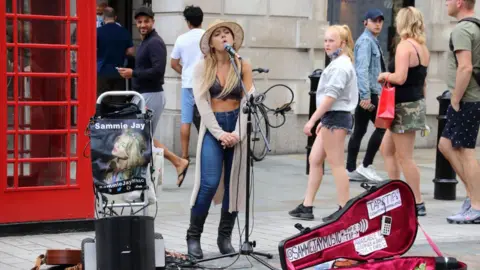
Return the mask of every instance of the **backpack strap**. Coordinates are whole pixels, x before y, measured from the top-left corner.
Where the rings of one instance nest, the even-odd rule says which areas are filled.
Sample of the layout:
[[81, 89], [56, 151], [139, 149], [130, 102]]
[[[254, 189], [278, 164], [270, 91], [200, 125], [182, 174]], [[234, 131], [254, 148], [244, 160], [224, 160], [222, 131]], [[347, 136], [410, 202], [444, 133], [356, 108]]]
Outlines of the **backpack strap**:
[[[465, 21], [470, 22], [476, 24], [480, 29], [480, 20], [476, 18], [472, 17], [467, 17], [457, 22], [459, 23]], [[458, 66], [458, 62], [454, 49], [451, 33], [450, 35], [449, 44], [449, 48], [451, 52], [452, 52], [455, 59], [455, 62], [457, 68]], [[473, 72], [473, 76], [478, 85], [480, 86], [480, 71], [474, 69]]]
[[[459, 21], [458, 23], [465, 21], [471, 22], [474, 23], [480, 28], [480, 20], [476, 18], [472, 17], [468, 17]], [[454, 55], [456, 63], [457, 68], [458, 66], [458, 62], [456, 56], [454, 52], [454, 48], [452, 38], [450, 33], [449, 45], [449, 49], [454, 53]]]

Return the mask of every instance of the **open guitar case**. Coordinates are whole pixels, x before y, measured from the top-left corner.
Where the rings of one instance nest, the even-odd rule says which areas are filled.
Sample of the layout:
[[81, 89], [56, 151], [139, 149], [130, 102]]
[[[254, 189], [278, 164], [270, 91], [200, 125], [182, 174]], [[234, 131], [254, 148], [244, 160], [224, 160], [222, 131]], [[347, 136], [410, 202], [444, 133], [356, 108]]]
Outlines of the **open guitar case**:
[[416, 270], [443, 270], [449, 269], [462, 270], [467, 269], [467, 265], [450, 257], [444, 257], [438, 248], [424, 231], [427, 240], [437, 255], [429, 257], [418, 256], [402, 257], [412, 246], [416, 238], [419, 226], [417, 216], [414, 195], [408, 184], [399, 180], [386, 180], [374, 186], [362, 184], [366, 191], [349, 201], [336, 215], [335, 220], [312, 228], [304, 228], [299, 224], [294, 225], [301, 232], [278, 243], [282, 270], [292, 270], [309, 268], [326, 263], [336, 261], [334, 268], [356, 270], [364, 269], [377, 270], [383, 269]]

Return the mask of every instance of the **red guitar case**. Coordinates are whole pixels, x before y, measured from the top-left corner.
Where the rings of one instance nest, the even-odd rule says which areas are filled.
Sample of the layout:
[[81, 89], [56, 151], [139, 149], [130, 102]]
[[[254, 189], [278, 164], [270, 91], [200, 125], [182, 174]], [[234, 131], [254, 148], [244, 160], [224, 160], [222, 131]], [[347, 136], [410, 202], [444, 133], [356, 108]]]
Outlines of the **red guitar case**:
[[437, 257], [399, 257], [410, 249], [416, 238], [419, 226], [413, 192], [405, 182], [398, 180], [386, 180], [374, 186], [362, 184], [366, 191], [348, 202], [336, 215], [335, 220], [313, 228], [303, 228], [299, 223], [294, 226], [302, 232], [279, 242], [279, 251], [282, 270], [292, 270], [309, 268], [323, 263], [343, 259], [343, 269], [357, 270], [364, 269], [376, 270], [385, 269], [413, 270], [417, 269], [430, 270], [456, 269], [461, 270], [467, 269], [467, 265], [452, 258], [444, 257], [429, 237], [425, 234], [429, 243], [437, 254]]

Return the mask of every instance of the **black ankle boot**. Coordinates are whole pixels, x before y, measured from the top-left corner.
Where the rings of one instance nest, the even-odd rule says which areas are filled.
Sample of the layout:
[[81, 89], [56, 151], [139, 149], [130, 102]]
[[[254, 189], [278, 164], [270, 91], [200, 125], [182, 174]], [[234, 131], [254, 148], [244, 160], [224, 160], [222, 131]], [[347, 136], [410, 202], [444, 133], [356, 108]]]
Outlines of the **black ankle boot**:
[[190, 221], [190, 225], [187, 231], [187, 235], [186, 237], [188, 249], [188, 254], [198, 259], [203, 259], [203, 253], [201, 247], [200, 241], [201, 235], [203, 231], [205, 221], [208, 214], [202, 215], [196, 215], [191, 211]]
[[228, 254], [236, 252], [231, 243], [231, 237], [237, 215], [238, 212], [233, 212], [231, 213], [227, 211], [222, 210], [221, 214], [221, 218], [219, 223], [217, 243], [219, 250], [221, 254]]

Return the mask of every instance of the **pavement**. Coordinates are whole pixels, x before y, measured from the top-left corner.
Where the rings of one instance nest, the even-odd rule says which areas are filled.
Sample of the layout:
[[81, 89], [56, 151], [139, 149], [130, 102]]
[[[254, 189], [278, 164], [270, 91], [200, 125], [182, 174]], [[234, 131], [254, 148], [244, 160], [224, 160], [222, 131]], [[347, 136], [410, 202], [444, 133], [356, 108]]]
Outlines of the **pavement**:
[[[270, 156], [254, 165], [253, 211], [251, 215], [250, 241], [256, 241], [255, 251], [271, 253], [274, 257], [267, 262], [276, 268], [280, 268], [278, 246], [280, 241], [298, 233], [294, 223], [300, 223], [305, 227], [313, 227], [322, 223], [321, 217], [329, 214], [336, 209], [336, 194], [333, 178], [328, 168], [314, 205], [314, 213], [317, 218], [313, 221], [301, 221], [290, 218], [287, 212], [297, 206], [303, 198], [308, 178], [305, 174], [306, 155], [296, 155]], [[445, 217], [458, 210], [465, 196], [465, 192], [462, 183], [457, 184], [457, 201], [443, 201], [433, 199], [435, 168], [435, 149], [416, 149], [415, 158], [421, 172], [421, 188], [427, 208], [427, 216], [418, 218], [420, 223], [446, 256], [454, 257], [468, 264], [468, 269], [480, 269], [480, 227], [475, 225], [453, 225], [446, 222]], [[189, 203], [193, 182], [195, 162], [194, 159], [181, 189], [175, 186], [176, 174], [174, 169], [166, 160], [165, 165], [165, 181], [161, 191], [158, 195], [158, 214], [155, 220], [155, 230], [163, 235], [167, 249], [186, 253], [185, 235], [189, 220]], [[73, 233], [17, 236], [0, 238], [0, 270], [19, 269], [31, 269], [36, 257], [47, 249], [66, 248], [79, 249], [82, 239], [94, 236], [93, 232]], [[219, 255], [216, 243], [217, 229], [221, 208], [212, 206], [202, 237], [202, 246], [206, 257]], [[220, 267], [232, 264], [229, 269], [267, 269], [251, 258], [240, 256], [240, 258], [227, 258], [203, 263], [209, 267]], [[413, 245], [403, 256], [436, 256], [420, 230]], [[378, 155], [374, 164], [379, 174], [386, 177], [382, 158]], [[357, 182], [351, 184], [351, 195], [354, 196], [364, 191]], [[238, 222], [233, 233], [233, 243], [240, 243]], [[245, 223], [244, 213], [239, 214], [239, 223], [242, 229]], [[358, 161], [364, 156], [361, 152]]]

